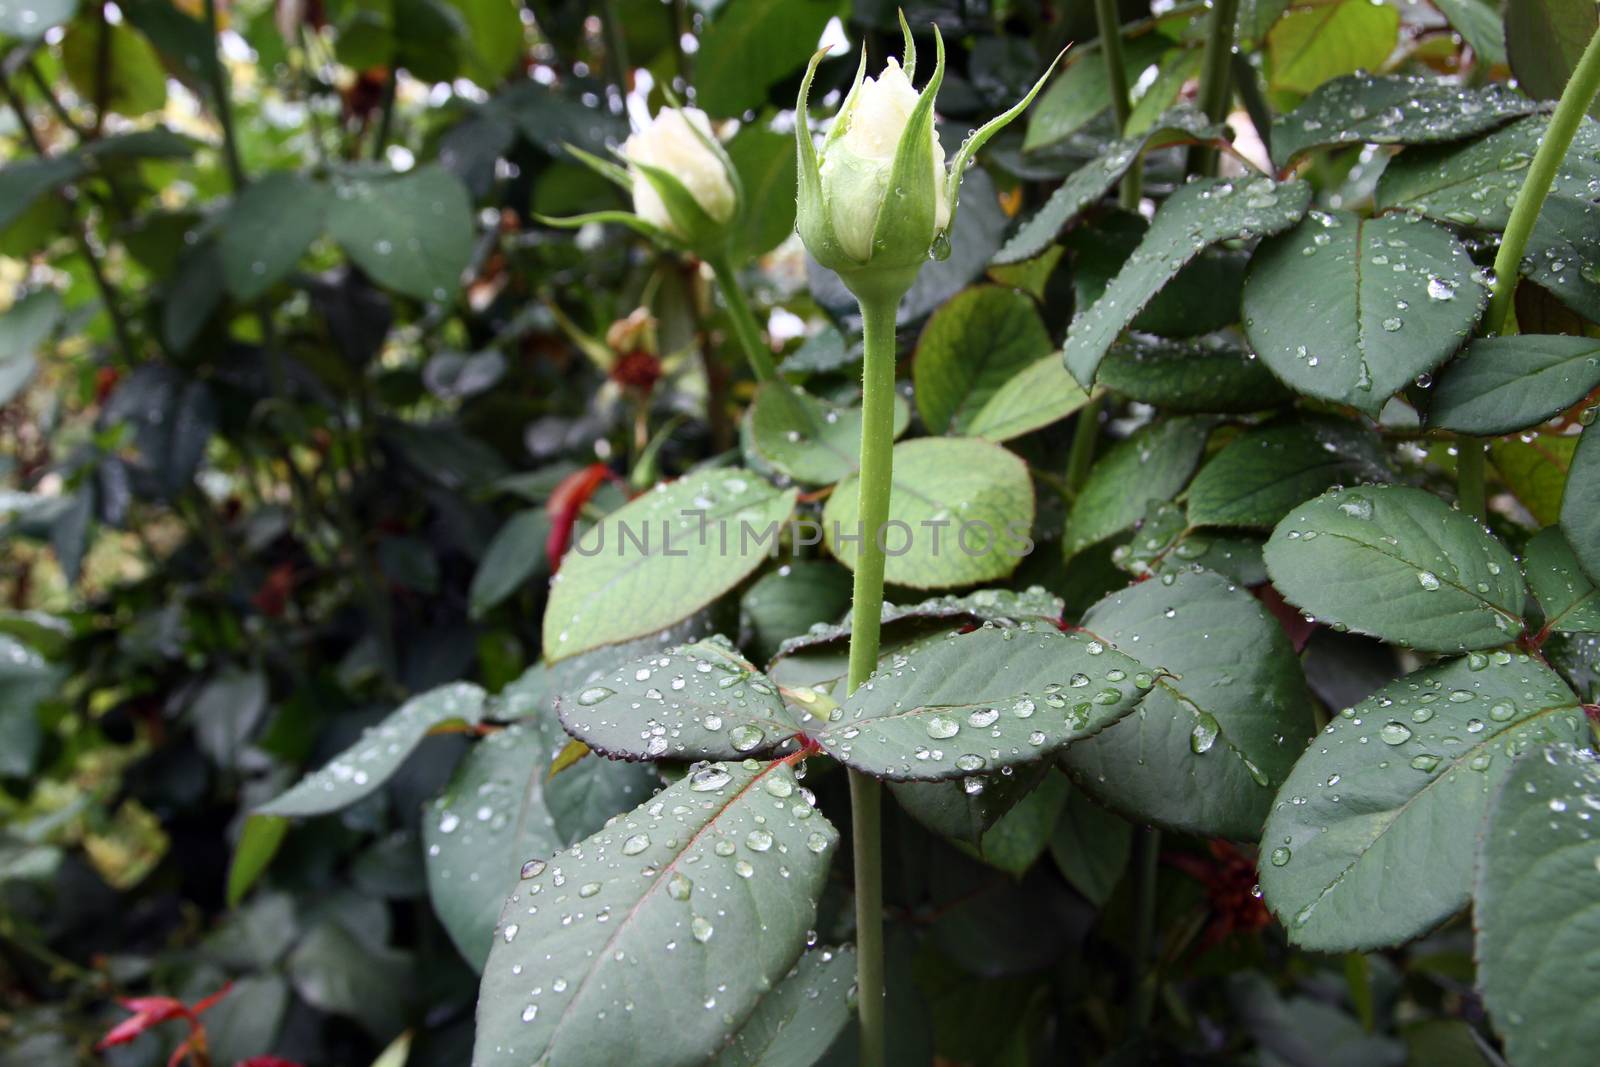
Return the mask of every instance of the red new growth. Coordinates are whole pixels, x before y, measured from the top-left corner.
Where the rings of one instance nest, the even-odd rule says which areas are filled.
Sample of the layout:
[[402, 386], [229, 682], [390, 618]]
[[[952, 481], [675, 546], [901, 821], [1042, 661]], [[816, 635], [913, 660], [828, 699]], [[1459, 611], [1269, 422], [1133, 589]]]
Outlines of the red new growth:
[[546, 510], [552, 521], [546, 544], [546, 551], [552, 573], [558, 570], [562, 558], [570, 544], [573, 530], [583, 507], [605, 480], [617, 480], [617, 476], [605, 464], [597, 463], [580, 469], [561, 480], [546, 503]]
[[122, 998], [120, 1004], [134, 1014], [109, 1030], [96, 1045], [97, 1051], [133, 1041], [147, 1030], [176, 1018], [186, 1021], [189, 1027], [189, 1034], [174, 1051], [169, 1061], [169, 1067], [173, 1067], [187, 1057], [197, 1064], [205, 1063], [206, 1038], [204, 1025], [199, 1021], [199, 1016], [227, 995], [231, 988], [231, 981], [214, 993], [188, 1006], [175, 998], [162, 996]]

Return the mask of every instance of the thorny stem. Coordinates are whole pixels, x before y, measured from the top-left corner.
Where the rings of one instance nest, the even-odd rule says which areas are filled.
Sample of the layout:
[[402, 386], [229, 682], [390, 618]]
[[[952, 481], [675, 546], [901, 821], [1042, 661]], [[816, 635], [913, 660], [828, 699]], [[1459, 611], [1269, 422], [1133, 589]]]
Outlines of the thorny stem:
[[1093, 459], [1099, 428], [1099, 416], [1103, 398], [1093, 397], [1079, 411], [1069, 452], [1065, 475], [1065, 495], [1069, 503], [1075, 498], [1086, 480]]
[[731, 266], [727, 259], [719, 256], [710, 263], [733, 325], [735, 333], [756, 378], [761, 381], [776, 381], [779, 376], [770, 348], [762, 341], [760, 330]]
[[[1231, 65], [1239, 0], [1215, 0], [1210, 13], [1210, 26], [1204, 47], [1198, 105], [1213, 123], [1220, 123], [1226, 119], [1231, 98]], [[1198, 146], [1190, 149], [1188, 168], [1189, 173], [1215, 174], [1219, 154], [1212, 148]]]
[[[86, 263], [109, 319], [119, 348], [130, 365], [134, 362], [137, 351], [120, 308], [116, 291], [112, 286], [91, 240], [88, 225], [77, 211], [80, 198], [64, 189], [59, 192], [72, 215], [72, 235]], [[38, 158], [45, 160], [52, 158], [48, 150], [34, 129], [21, 98], [4, 75], [0, 73], [0, 91], [15, 114], [21, 131]]]
[[1151, 965], [1154, 934], [1156, 887], [1161, 839], [1161, 831], [1150, 826], [1141, 832], [1136, 885], [1136, 924], [1133, 943], [1135, 986], [1133, 1013], [1135, 1031], [1147, 1030], [1152, 1017], [1156, 990], [1156, 975]]
[[235, 191], [241, 189], [246, 183], [233, 126], [230, 99], [227, 86], [227, 76], [222, 57], [215, 47], [219, 39], [219, 30], [216, 0], [205, 0], [204, 5], [205, 18], [213, 49], [208, 66], [214, 97], [214, 106], [223, 137], [224, 154], [231, 183]]
[[[864, 330], [863, 410], [859, 478], [859, 532], [861, 539], [854, 575], [849, 656], [848, 687], [852, 692], [874, 672], [879, 652], [885, 557], [877, 536], [887, 520], [891, 490], [894, 423], [896, 295], [861, 299]], [[864, 1067], [882, 1067], [885, 1051], [882, 874], [881, 839], [881, 783], [868, 775], [852, 770], [848, 773], [852, 807], [858, 967], [860, 1045], [859, 1062]]]
[[1529, 168], [1510, 215], [1494, 263], [1494, 282], [1482, 329], [1485, 336], [1495, 336], [1503, 332], [1510, 318], [1513, 298], [1524, 253], [1536, 221], [1560, 165], [1568, 150], [1590, 102], [1600, 88], [1600, 30], [1591, 39], [1567, 83]]
[[[1131, 110], [1122, 43], [1121, 29], [1116, 0], [1095, 0], [1095, 12], [1101, 51], [1104, 58], [1111, 105], [1119, 135], [1125, 136]], [[1142, 178], [1141, 163], [1137, 158], [1122, 179], [1118, 201], [1124, 209], [1134, 211], [1138, 209], [1141, 193]]]
[[[1515, 200], [1494, 263], [1494, 281], [1481, 333], [1491, 337], [1504, 333], [1510, 321], [1522, 261], [1534, 227], [1559, 167], [1567, 152], [1591, 100], [1600, 89], [1600, 31], [1595, 32], [1569, 78]], [[1457, 492], [1462, 510], [1482, 520], [1486, 514], [1484, 442], [1465, 436], [1457, 441]]]

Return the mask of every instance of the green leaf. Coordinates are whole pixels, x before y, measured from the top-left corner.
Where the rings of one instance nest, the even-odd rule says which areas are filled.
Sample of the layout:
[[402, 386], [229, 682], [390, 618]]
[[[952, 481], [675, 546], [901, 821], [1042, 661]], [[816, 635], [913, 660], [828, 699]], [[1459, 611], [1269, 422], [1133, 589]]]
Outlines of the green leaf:
[[1272, 89], [1306, 94], [1337, 76], [1382, 67], [1397, 43], [1401, 15], [1396, 8], [1373, 4], [1365, 0], [1345, 0], [1341, 2], [1298, 8], [1282, 17], [1267, 34]]
[[1592, 322], [1600, 321], [1600, 270], [1593, 269], [1593, 265], [1600, 262], [1600, 207], [1587, 199], [1557, 193], [1548, 197], [1534, 226], [1520, 269], [1525, 276], [1558, 298], [1568, 307]]
[[82, 176], [86, 171], [83, 161], [73, 156], [61, 156], [47, 160], [28, 160], [10, 163], [0, 169], [0, 228], [8, 227], [22, 217], [33, 204], [49, 193]]
[[1235, 180], [1204, 179], [1185, 184], [1163, 203], [1139, 246], [1094, 304], [1074, 315], [1064, 347], [1065, 362], [1077, 380], [1087, 386], [1094, 381], [1096, 370], [1108, 349], [1158, 291], [1207, 246], [1225, 240], [1243, 239], [1274, 233], [1293, 225], [1304, 214], [1310, 198], [1310, 186], [1300, 181], [1277, 185], [1266, 177]]
[[1524, 630], [1520, 614], [1526, 593], [1515, 560], [1502, 544], [1473, 518], [1456, 510], [1426, 491], [1402, 486], [1375, 486], [1329, 492], [1295, 509], [1277, 527], [1266, 545], [1265, 560], [1275, 586], [1288, 601], [1324, 622], [1422, 650], [1449, 652], [1492, 647], [1512, 641]]
[[1013, 374], [991, 394], [983, 404], [966, 422], [965, 433], [997, 443], [1012, 439], [1053, 424], [1081, 409], [1090, 400], [1089, 395], [1068, 373], [1058, 353], [1052, 352]]
[[1220, 575], [1202, 570], [1135, 585], [1100, 602], [1083, 617], [1082, 629], [1137, 660], [1147, 675], [1166, 671], [1135, 713], [1096, 736], [1067, 748], [1060, 761], [1079, 786], [1105, 804], [1137, 818], [1189, 832], [1253, 840], [1267, 814], [1275, 784], [1282, 782], [1315, 725], [1298, 659], [1283, 629], [1252, 596]]
[[408, 1017], [407, 1002], [412, 995], [417, 960], [409, 953], [367, 943], [332, 918], [319, 924], [303, 937], [284, 963], [298, 997], [319, 1012], [358, 1020], [371, 1036], [386, 1041], [403, 1028]]
[[633, 759], [735, 759], [783, 744], [802, 729], [789, 714], [776, 686], [725, 639], [719, 636], [628, 662], [593, 684], [560, 695], [555, 706], [565, 729], [600, 754]]
[[[1061, 618], [1064, 607], [1062, 600], [1037, 585], [1021, 592], [1001, 589], [985, 589], [963, 596], [943, 595], [905, 606], [885, 602], [880, 612], [881, 638], [880, 662], [907, 638], [962, 626], [975, 626], [989, 623], [1012, 628], [1026, 621], [1053, 621]], [[779, 649], [769, 673], [784, 686], [831, 686], [845, 676], [852, 619], [847, 615], [840, 625], [813, 627], [809, 632], [786, 641]]]
[[1122, 876], [1131, 853], [1133, 828], [1127, 821], [1093, 801], [1082, 791], [1073, 788], [1068, 794], [1049, 846], [1053, 860], [1067, 881], [1095, 907], [1104, 907]]
[[323, 228], [329, 202], [326, 187], [289, 170], [269, 173], [249, 186], [229, 208], [221, 221], [218, 245], [227, 290], [242, 302], [253, 301], [288, 276]]
[[1467, 250], [1444, 228], [1403, 214], [1364, 219], [1347, 212], [1315, 213], [1292, 231], [1262, 243], [1252, 261], [1243, 296], [1244, 328], [1252, 347], [1281, 380], [1303, 394], [1348, 404], [1374, 416], [1391, 395], [1447, 359], [1470, 335], [1488, 298]]
[[1048, 763], [1039, 762], [1015, 769], [1013, 775], [930, 782], [918, 781], [890, 782], [889, 788], [900, 808], [931, 831], [976, 849], [980, 847], [985, 834], [1037, 787], [1051, 769]]
[[767, 99], [769, 89], [801, 68], [811, 56], [829, 20], [842, 14], [840, 0], [789, 0], [775, 4], [728, 4], [720, 7], [700, 37], [695, 62], [696, 104], [715, 116], [737, 116], [747, 110], [759, 108]]
[[0, 0], [0, 35], [27, 40], [35, 40], [44, 36], [47, 31], [67, 21], [75, 14], [78, 4], [77, 0]]
[[1188, 523], [1183, 506], [1164, 501], [1151, 501], [1136, 533], [1127, 543], [1116, 546], [1110, 559], [1120, 569], [1140, 578], [1174, 575], [1199, 566], [1231, 578], [1240, 585], [1253, 586], [1267, 583], [1267, 576], [1262, 559], [1262, 543], [1250, 538], [1220, 535], [1212, 531], [1199, 532]]
[[[840, 406], [814, 396], [784, 381], [761, 383], [749, 413], [751, 443], [759, 457], [776, 470], [805, 484], [830, 485], [858, 471], [862, 415], [861, 408]], [[897, 438], [909, 426], [910, 408], [898, 395], [894, 404], [894, 433]]]
[[1209, 335], [1189, 341], [1174, 341], [1131, 333], [1109, 351], [1096, 377], [1100, 385], [1127, 398], [1178, 412], [1253, 412], [1285, 404], [1293, 396], [1259, 360], [1231, 334]]
[[[1600, 10], [1587, 0], [1519, 0], [1505, 6], [1505, 48], [1513, 74], [1522, 90], [1537, 99], [1552, 100], [1560, 97], [1586, 45], [1600, 27]], [[1600, 115], [1600, 104], [1590, 101], [1590, 115]]]
[[[1173, 337], [1194, 337], [1233, 326], [1239, 319], [1239, 306], [1249, 254], [1241, 249], [1215, 246], [1202, 250], [1169, 280], [1127, 326], [1129, 339], [1142, 333]], [[1112, 278], [1130, 261], [1151, 226], [1140, 215], [1120, 210], [1073, 229], [1063, 240], [1072, 253], [1072, 283], [1076, 308], [1087, 308], [1101, 298]]]
[[[1111, 103], [1103, 51], [1097, 41], [1084, 47], [1071, 49], [1059, 75], [1039, 97], [1030, 112], [1023, 144], [1024, 153], [1039, 150], [1063, 141], [1109, 109]], [[1123, 51], [1125, 69], [1141, 71], [1158, 60], [1170, 44], [1157, 33], [1124, 38]]]
[[516, 0], [449, 0], [450, 5], [458, 12], [467, 32], [460, 46], [465, 61], [464, 72], [482, 87], [493, 88], [506, 76], [526, 50], [525, 31], [519, 15], [521, 9]]
[[1503, 66], [1507, 64], [1505, 32], [1500, 15], [1500, 5], [1484, 0], [1435, 0], [1435, 5], [1476, 54], [1475, 63], [1488, 67]]
[[803, 955], [790, 972], [765, 996], [719, 1055], [711, 1063], [711, 1067], [809, 1067], [818, 1064], [854, 1014], [855, 983], [857, 963], [854, 947], [812, 949]]
[[379, 284], [419, 300], [444, 301], [456, 292], [472, 252], [474, 227], [469, 196], [458, 179], [438, 165], [428, 165], [396, 177], [348, 177], [335, 180], [334, 197], [327, 211], [327, 230], [361, 269]]
[[549, 515], [544, 507], [533, 507], [519, 512], [506, 521], [488, 545], [473, 577], [469, 592], [470, 611], [473, 618], [480, 618], [540, 575], [548, 572], [546, 545], [551, 527]]
[[919, 339], [912, 368], [916, 403], [923, 422], [930, 433], [971, 434], [970, 426], [980, 409], [1017, 373], [1054, 348], [1035, 304], [1025, 293], [996, 286], [977, 286], [964, 291], [931, 315]]
[[893, 451], [893, 477], [887, 520], [882, 531], [866, 531], [860, 522], [858, 477], [853, 475], [838, 484], [823, 509], [824, 543], [838, 560], [854, 571], [862, 542], [853, 538], [882, 536], [885, 546], [885, 581], [924, 590], [972, 585], [1007, 577], [1030, 550], [1035, 501], [1027, 464], [1003, 447], [984, 441], [959, 438], [923, 438], [897, 444]]
[[228, 870], [226, 896], [229, 908], [237, 907], [270, 864], [288, 830], [289, 819], [277, 816], [254, 814], [245, 820]]
[[[1006, 811], [981, 837], [975, 845], [962, 844], [963, 850], [971, 852], [985, 864], [1020, 879], [1025, 876], [1048, 847], [1071, 788], [1067, 778], [1056, 769], [1046, 766], [1042, 781]], [[967, 789], [971, 779], [956, 783], [916, 783], [935, 787]], [[902, 788], [913, 784], [903, 783]]]
[[476, 725], [484, 711], [485, 693], [480, 687], [467, 683], [452, 683], [412, 698], [320, 769], [304, 777], [295, 786], [268, 803], [255, 809], [257, 815], [296, 816], [320, 815], [345, 808], [382, 787], [429, 732], [448, 724]]
[[1143, 516], [1150, 501], [1171, 500], [1184, 487], [1200, 462], [1213, 422], [1207, 417], [1190, 416], [1167, 419], [1142, 428], [1112, 447], [1093, 466], [1089, 476], [1072, 505], [1067, 520], [1064, 549], [1069, 558], [1085, 548], [1126, 530]]
[[[649, 802], [568, 850], [529, 865], [502, 914], [480, 992], [473, 1062], [481, 1067], [529, 1064], [543, 1059], [572, 1067], [623, 1064], [659, 1067], [703, 1061], [730, 1040], [770, 987], [787, 973], [803, 949], [838, 833], [804, 796], [787, 765], [703, 764]], [[603, 1013], [604, 1027], [588, 1025]]]
[[1509, 490], [1540, 525], [1557, 523], [1569, 470], [1579, 438], [1562, 434], [1544, 433], [1492, 440], [1489, 445], [1490, 460]]
[[775, 550], [781, 526], [793, 512], [798, 490], [780, 491], [748, 471], [731, 468], [702, 471], [660, 486], [611, 513], [584, 534], [567, 553], [552, 584], [543, 624], [545, 658], [553, 662], [602, 646], [650, 634], [683, 620], [739, 583]]
[[37, 715], [37, 705], [57, 692], [63, 680], [63, 672], [47, 662], [39, 652], [8, 636], [0, 634], [0, 743], [0, 778], [23, 778], [32, 774], [43, 739], [43, 731]]
[[1430, 78], [1359, 73], [1335, 79], [1317, 88], [1298, 108], [1274, 122], [1271, 141], [1273, 158], [1281, 168], [1293, 163], [1297, 157], [1315, 148], [1365, 143], [1382, 144], [1424, 144], [1459, 140], [1497, 127], [1538, 109], [1538, 104], [1501, 83], [1473, 89]]
[[[1395, 157], [1380, 177], [1373, 197], [1378, 209], [1406, 208], [1442, 221], [1487, 230], [1503, 230], [1510, 216], [1510, 206], [1523, 183], [1527, 170], [1548, 126], [1548, 116], [1533, 115], [1515, 121], [1469, 142], [1411, 148]], [[1581, 198], [1593, 197], [1594, 182], [1600, 181], [1600, 123], [1584, 118], [1551, 184], [1551, 195]]]
[[1600, 1018], [1593, 1012], [1595, 989], [1592, 976], [1600, 965], [1600, 879], [1597, 874], [1592, 810], [1600, 793], [1600, 767], [1592, 751], [1557, 745], [1522, 756], [1489, 806], [1475, 881], [1478, 977], [1484, 1000], [1511, 1063], [1571, 1067], [1591, 1063], [1600, 1034]]
[[1484, 436], [1509, 433], [1535, 426], [1578, 403], [1600, 384], [1600, 340], [1569, 336], [1524, 334], [1475, 340], [1439, 374], [1433, 392], [1427, 423], [1433, 427]]
[[1332, 487], [1340, 485], [1390, 481], [1394, 476], [1379, 436], [1351, 420], [1309, 417], [1303, 421], [1246, 432], [1233, 440], [1202, 468], [1188, 491], [1188, 521], [1194, 525], [1269, 527], [1276, 525], [1291, 508]]
[[[61, 62], [64, 72], [81, 99], [88, 102], [103, 101], [105, 110], [132, 117], [161, 109], [166, 103], [166, 72], [155, 49], [144, 35], [128, 24], [84, 19], [71, 24], [60, 42]], [[101, 39], [108, 34], [108, 42]]]
[[188, 709], [188, 715], [194, 727], [196, 746], [221, 768], [236, 767], [262, 717], [267, 711], [270, 696], [268, 678], [261, 670], [230, 667], [217, 672], [199, 686]]
[[796, 193], [796, 142], [792, 136], [753, 125], [742, 128], [725, 147], [739, 176], [746, 205], [746, 216], [736, 235], [732, 262], [739, 264], [771, 251], [794, 231], [794, 208]]
[[1506, 778], [1516, 752], [1551, 741], [1582, 738], [1587, 728], [1576, 698], [1554, 672], [1527, 656], [1501, 652], [1450, 661], [1395, 680], [1352, 709], [1341, 712], [1307, 750], [1282, 787], [1262, 835], [1261, 885], [1266, 902], [1298, 947], [1319, 951], [1361, 951], [1398, 944], [1426, 933], [1467, 905], [1476, 837], [1492, 791]]
[[1538, 602], [1545, 619], [1543, 631], [1550, 632], [1600, 633], [1600, 588], [1584, 574], [1577, 558], [1560, 527], [1549, 527], [1536, 534], [1527, 544], [1523, 559], [1523, 569], [1530, 589]]
[[428, 807], [421, 823], [429, 893], [433, 908], [462, 955], [481, 972], [489, 954], [493, 932], [506, 899], [516, 887], [522, 864], [533, 857], [546, 857], [599, 830], [610, 816], [638, 805], [652, 793], [656, 782], [652, 768], [591, 756], [551, 777], [552, 761], [567, 741], [546, 705], [527, 718], [483, 738], [465, 755], [444, 791]]
[[832, 561], [812, 559], [793, 559], [757, 579], [743, 595], [740, 606], [741, 645], [751, 649], [759, 662], [769, 662], [786, 640], [808, 633], [813, 626], [830, 624], [841, 618], [851, 605], [852, 579], [849, 572]]
[[936, 781], [985, 775], [1047, 758], [1070, 743], [1098, 732], [1129, 713], [1144, 697], [1154, 679], [1138, 662], [1086, 635], [1025, 623], [1017, 628], [984, 627], [966, 634], [951, 633], [905, 655], [893, 658], [845, 700], [840, 714], [815, 736], [829, 754], [856, 770], [895, 781]]
[[1586, 430], [1579, 436], [1566, 482], [1560, 510], [1560, 526], [1576, 556], [1591, 579], [1600, 577], [1600, 434]]
[[5, 405], [18, 394], [32, 377], [37, 367], [36, 353], [63, 318], [63, 305], [60, 295], [54, 289], [40, 289], [19, 298], [0, 317], [0, 406]]
[[1014, 264], [1033, 258], [1048, 248], [1064, 227], [1090, 206], [1102, 199], [1147, 150], [1188, 139], [1207, 140], [1220, 136], [1220, 128], [1210, 124], [1204, 115], [1188, 105], [1181, 105], [1164, 113], [1141, 134], [1112, 142], [1103, 153], [1068, 176], [1039, 209], [1019, 226], [992, 259], [994, 264]]

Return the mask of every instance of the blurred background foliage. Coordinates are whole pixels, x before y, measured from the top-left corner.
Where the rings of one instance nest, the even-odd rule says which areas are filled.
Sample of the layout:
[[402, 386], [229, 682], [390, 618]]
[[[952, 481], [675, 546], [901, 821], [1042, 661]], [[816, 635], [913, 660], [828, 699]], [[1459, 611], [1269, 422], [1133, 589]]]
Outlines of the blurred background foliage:
[[[759, 208], [748, 236], [748, 287], [790, 371], [822, 394], [849, 399], [860, 354], [847, 293], [808, 268], [793, 239], [793, 100], [803, 65], [820, 40], [867, 47], [875, 61], [899, 48], [891, 0], [0, 0], [0, 528], [0, 1063], [46, 1067], [97, 1060], [91, 1046], [122, 1014], [111, 998], [150, 990], [192, 1000], [235, 983], [206, 1017], [215, 1063], [272, 1053], [303, 1064], [364, 1064], [408, 1028], [414, 1065], [467, 1062], [478, 977], [445, 935], [427, 899], [418, 821], [468, 745], [462, 736], [435, 736], [378, 793], [246, 851], [271, 867], [228, 882], [247, 812], [335, 753], [410, 694], [461, 678], [498, 690], [535, 662], [551, 551], [635, 489], [734, 447], [753, 387], [704, 271], [615, 230], [552, 231], [531, 219], [625, 205], [561, 146], [604, 152], [670, 86], [737, 130], [728, 148]], [[1027, 817], [1055, 834], [1064, 863], [1032, 866], [1048, 839], [1024, 830], [1009, 872], [975, 862], [900, 819], [889, 893], [898, 913], [890, 978], [920, 1007], [894, 1040], [905, 1062], [1020, 1064], [1103, 1052], [1125, 985], [1107, 945], [1136, 936], [1111, 893], [1127, 861], [1129, 827], [1060, 786], [1031, 793]], [[1470, 945], [1458, 928], [1401, 953], [1330, 960], [1293, 954], [1267, 932], [1249, 859], [1220, 843], [1172, 863], [1159, 909], [1177, 975], [1162, 1008], [1187, 1056], [1259, 1064], [1493, 1063], [1470, 1029]], [[940, 117], [949, 144], [1019, 95], [1062, 46], [1084, 41], [1026, 119], [995, 141], [969, 182], [951, 259], [930, 266], [901, 311], [908, 337], [932, 310], [983, 276], [1009, 224], [1111, 139], [1112, 123], [1088, 0], [907, 0], [912, 26], [939, 25], [951, 52]], [[1506, 20], [1485, 0], [1376, 4], [1363, 0], [1243, 0], [1239, 16], [1246, 103], [1264, 115], [1355, 69], [1428, 70], [1480, 85], [1517, 69], [1530, 93], [1554, 97], [1593, 21], [1593, 3], [1512, 5]], [[1121, 2], [1139, 129], [1195, 90], [1205, 24], [1203, 4]], [[1040, 297], [1046, 327], [1059, 338], [1081, 279], [1108, 274], [1132, 243], [1091, 239], [990, 275]], [[1326, 206], [1370, 202], [1374, 155], [1358, 147], [1318, 156], [1312, 176]], [[1022, 573], [1081, 607], [1123, 579], [1099, 556], [1065, 574], [1058, 552], [1037, 554]], [[1531, 512], [1560, 457], [1530, 452], [1496, 458]], [[157, 1030], [102, 1055], [125, 1067], [162, 1062], [182, 1032]], [[771, 580], [750, 640], [769, 652], [791, 629]], [[847, 48], [823, 65], [813, 100], [837, 99], [857, 62]], [[1180, 152], [1154, 153], [1147, 180], [1158, 188], [1181, 175]], [[832, 567], [814, 577], [837, 611], [842, 590]], [[1059, 435], [1018, 445], [1057, 458]], [[1104, 863], [1074, 863], [1073, 840]]]

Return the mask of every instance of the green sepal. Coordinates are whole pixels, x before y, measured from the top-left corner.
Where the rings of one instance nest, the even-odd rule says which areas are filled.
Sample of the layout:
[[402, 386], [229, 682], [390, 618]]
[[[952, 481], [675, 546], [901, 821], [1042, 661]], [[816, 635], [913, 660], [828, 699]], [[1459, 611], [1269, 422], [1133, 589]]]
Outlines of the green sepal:
[[874, 228], [869, 264], [873, 267], [901, 268], [920, 264], [926, 260], [935, 236], [937, 194], [933, 150], [933, 105], [944, 74], [944, 53], [941, 36], [935, 27], [936, 63], [933, 75], [921, 93], [898, 142], [889, 180]]
[[914, 81], [917, 57], [915, 44], [903, 9], [899, 9], [897, 13], [903, 37], [903, 54], [901, 62], [902, 70], [909, 81]]
[[731, 234], [730, 226], [718, 222], [706, 213], [695, 198], [674, 175], [663, 169], [635, 161], [630, 164], [658, 192], [681, 237], [682, 242], [703, 258], [712, 258], [723, 253], [729, 242]]
[[[719, 161], [728, 177], [735, 194], [736, 212], [728, 225], [731, 225], [744, 217], [746, 210], [745, 192], [738, 171], [723, 145], [714, 136], [709, 136], [694, 123], [686, 118], [684, 119], [694, 135]], [[668, 105], [681, 111], [684, 107], [670, 85], [662, 84], [660, 88]]]
[[800, 86], [797, 99], [795, 131], [797, 148], [797, 203], [796, 228], [806, 248], [819, 263], [832, 269], [849, 261], [835, 239], [821, 188], [821, 180], [816, 148], [811, 136], [808, 119], [808, 95], [817, 68], [828, 53], [828, 49], [821, 49], [812, 56]]
[[542, 224], [565, 229], [576, 229], [588, 223], [621, 224], [673, 251], [686, 251], [686, 246], [682, 241], [630, 211], [614, 209], [563, 217], [556, 217], [534, 214], [534, 219]]
[[1064, 49], [1055, 58], [1025, 96], [1009, 109], [983, 125], [963, 143], [951, 163], [947, 179], [947, 192], [950, 215], [950, 225], [954, 223], [963, 176], [976, 154], [986, 142], [1023, 112], [1032, 102], [1068, 50]]
[[862, 46], [857, 72], [851, 87], [835, 116], [835, 119], [824, 138], [823, 149], [824, 154], [848, 128], [851, 114], [857, 102], [859, 91], [865, 79], [867, 60], [866, 45]]
[[563, 147], [575, 159], [607, 180], [612, 182], [631, 194], [632, 188], [632, 178], [625, 167], [597, 156], [567, 142]]

